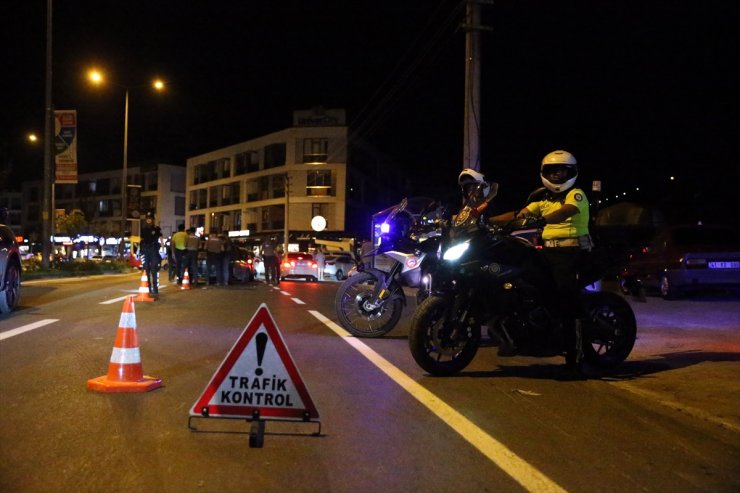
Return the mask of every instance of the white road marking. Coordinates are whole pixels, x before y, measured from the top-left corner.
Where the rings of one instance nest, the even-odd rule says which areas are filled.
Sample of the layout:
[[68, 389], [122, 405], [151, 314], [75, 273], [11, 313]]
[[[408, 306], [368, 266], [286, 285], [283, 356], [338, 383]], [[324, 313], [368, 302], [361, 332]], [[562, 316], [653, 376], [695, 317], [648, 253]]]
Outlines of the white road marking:
[[131, 296], [132, 295], [127, 295], [120, 297], [101, 302], [98, 304], [111, 304], [122, 301]]
[[301, 305], [306, 304], [303, 301], [297, 298], [291, 298], [295, 303]]
[[4, 332], [0, 333], [0, 341], [47, 325], [54, 323], [59, 321], [59, 319], [45, 319], [34, 323], [23, 326]]
[[[105, 304], [103, 305], [111, 304], [122, 301], [129, 297], [131, 295], [126, 295], [121, 297], [115, 298], [98, 303], [101, 304]], [[128, 290], [125, 292], [129, 292], [133, 294], [138, 294], [138, 290]], [[159, 289], [163, 289], [167, 287], [168, 285], [164, 284], [166, 285], [161, 285], [160, 284]]]
[[487, 433], [393, 365], [365, 344], [316, 310], [309, 310], [309, 312], [365, 357], [418, 401], [438, 417], [524, 488], [531, 492], [565, 492], [566, 490], [517, 455], [503, 444], [492, 437]]

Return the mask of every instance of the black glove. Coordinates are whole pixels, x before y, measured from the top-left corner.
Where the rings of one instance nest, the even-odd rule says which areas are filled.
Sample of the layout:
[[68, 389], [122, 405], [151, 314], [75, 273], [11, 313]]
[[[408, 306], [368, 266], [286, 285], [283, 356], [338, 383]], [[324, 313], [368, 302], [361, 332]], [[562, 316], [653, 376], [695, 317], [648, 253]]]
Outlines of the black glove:
[[539, 216], [535, 217], [536, 216], [528, 216], [521, 219], [521, 229], [542, 229], [546, 226], [546, 221], [543, 217]]

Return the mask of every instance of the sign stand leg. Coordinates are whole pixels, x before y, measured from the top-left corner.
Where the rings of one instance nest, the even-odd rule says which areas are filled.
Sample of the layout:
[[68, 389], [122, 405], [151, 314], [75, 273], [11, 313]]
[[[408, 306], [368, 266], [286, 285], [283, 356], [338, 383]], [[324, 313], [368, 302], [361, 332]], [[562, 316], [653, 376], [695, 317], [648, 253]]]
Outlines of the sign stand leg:
[[262, 448], [264, 444], [265, 421], [260, 418], [260, 414], [258, 409], [253, 412], [253, 418], [250, 430], [249, 437], [249, 448]]
[[252, 421], [249, 436], [249, 448], [262, 448], [264, 444], [265, 422], [264, 420], [259, 419]]

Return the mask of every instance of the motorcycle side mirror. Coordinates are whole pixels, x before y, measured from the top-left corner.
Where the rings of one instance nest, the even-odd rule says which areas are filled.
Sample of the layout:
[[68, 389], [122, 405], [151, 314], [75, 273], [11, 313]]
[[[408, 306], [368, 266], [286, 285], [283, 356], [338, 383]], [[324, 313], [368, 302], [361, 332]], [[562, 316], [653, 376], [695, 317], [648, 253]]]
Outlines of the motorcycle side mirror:
[[537, 202], [543, 200], [548, 190], [544, 187], [540, 187], [529, 194], [526, 201], [525, 205], [533, 202]]
[[491, 182], [488, 184], [490, 189], [488, 194], [485, 198], [482, 203], [475, 208], [477, 215], [480, 215], [490, 204], [493, 199], [497, 196], [499, 184], [495, 182]]

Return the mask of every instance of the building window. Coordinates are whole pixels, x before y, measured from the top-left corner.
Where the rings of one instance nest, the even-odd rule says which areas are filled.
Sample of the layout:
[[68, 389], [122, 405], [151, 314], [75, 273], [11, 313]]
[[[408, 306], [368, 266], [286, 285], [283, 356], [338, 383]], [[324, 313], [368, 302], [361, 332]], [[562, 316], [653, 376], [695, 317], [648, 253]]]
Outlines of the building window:
[[278, 143], [265, 146], [264, 151], [264, 168], [268, 169], [285, 165], [286, 157], [286, 147], [285, 143]]
[[191, 216], [190, 217], [190, 227], [199, 228], [201, 228], [205, 226], [205, 215], [193, 215]]
[[284, 205], [275, 205], [275, 206], [262, 207], [261, 231], [270, 230], [282, 229], [284, 225], [284, 216], [285, 212]]
[[285, 196], [285, 175], [273, 175], [271, 178], [271, 198], [280, 198]]
[[156, 191], [158, 188], [158, 172], [148, 172], [143, 174], [143, 191]]
[[238, 175], [258, 171], [259, 169], [259, 156], [257, 152], [253, 151], [247, 151], [235, 155], [235, 174]]
[[307, 177], [306, 196], [330, 196], [334, 194], [332, 183], [332, 174], [330, 170], [317, 170], [308, 172]]
[[306, 138], [303, 142], [303, 164], [323, 164], [327, 163], [328, 157], [328, 139], [322, 138]]
[[207, 189], [200, 189], [198, 190], [191, 191], [190, 196], [190, 210], [195, 210], [199, 209], [206, 208], [207, 198]]
[[247, 202], [251, 202], [269, 199], [270, 182], [269, 177], [262, 177], [255, 180], [251, 180], [246, 183]]
[[111, 186], [110, 185], [110, 179], [105, 178], [107, 179], [99, 179], [97, 182], [97, 191], [99, 195], [109, 195], [110, 193]]
[[141, 200], [140, 205], [140, 211], [142, 214], [146, 212], [155, 212], [157, 209], [157, 198], [156, 194], [151, 196], [142, 196], [140, 200]]
[[219, 202], [219, 191], [221, 187], [210, 187], [209, 190], [209, 194], [208, 192], [209, 197], [208, 206], [211, 207], [216, 207], [220, 205]]
[[221, 158], [215, 162], [216, 174], [217, 179], [225, 178], [229, 178], [231, 175], [231, 162], [230, 158]]
[[312, 211], [311, 213], [311, 217], [320, 216], [327, 217], [327, 208], [328, 204], [322, 203], [312, 203], [311, 206]]
[[228, 205], [232, 204], [239, 203], [240, 193], [240, 183], [231, 183], [233, 184], [224, 185], [221, 190], [221, 205]]
[[185, 197], [183, 196], [175, 196], [174, 205], [174, 215], [179, 216], [184, 216], [185, 214]]
[[213, 171], [213, 167], [211, 163], [206, 163], [202, 164], [199, 164], [194, 167], [194, 184], [204, 183], [213, 179], [214, 175]]

